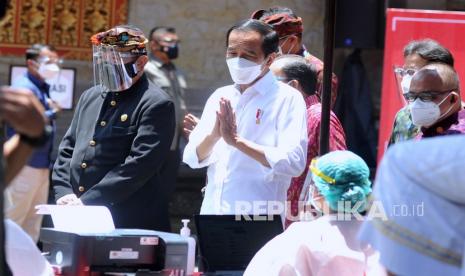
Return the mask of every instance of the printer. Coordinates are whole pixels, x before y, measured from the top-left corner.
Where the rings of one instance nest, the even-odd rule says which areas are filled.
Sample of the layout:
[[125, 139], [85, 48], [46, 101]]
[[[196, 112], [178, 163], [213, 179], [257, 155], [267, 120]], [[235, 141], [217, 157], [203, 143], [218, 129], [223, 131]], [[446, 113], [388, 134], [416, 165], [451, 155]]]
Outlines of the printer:
[[183, 276], [187, 266], [188, 244], [187, 239], [177, 234], [156, 231], [135, 229], [117, 229], [104, 233], [95, 233], [59, 230], [52, 228], [41, 228], [40, 239], [43, 245], [43, 252], [49, 262], [53, 265], [60, 268], [62, 275], [84, 276], [115, 272], [131, 273], [165, 271], [173, 271]]

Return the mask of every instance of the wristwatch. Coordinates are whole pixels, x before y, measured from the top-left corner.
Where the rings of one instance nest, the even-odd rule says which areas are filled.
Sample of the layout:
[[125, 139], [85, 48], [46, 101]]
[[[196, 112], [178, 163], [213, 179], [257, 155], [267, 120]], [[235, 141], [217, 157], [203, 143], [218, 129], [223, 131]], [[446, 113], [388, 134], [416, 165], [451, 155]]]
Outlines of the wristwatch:
[[38, 148], [44, 146], [47, 142], [51, 136], [52, 134], [53, 129], [51, 125], [46, 125], [44, 128], [43, 134], [39, 137], [31, 137], [20, 133], [20, 141], [24, 142], [25, 143], [34, 148]]

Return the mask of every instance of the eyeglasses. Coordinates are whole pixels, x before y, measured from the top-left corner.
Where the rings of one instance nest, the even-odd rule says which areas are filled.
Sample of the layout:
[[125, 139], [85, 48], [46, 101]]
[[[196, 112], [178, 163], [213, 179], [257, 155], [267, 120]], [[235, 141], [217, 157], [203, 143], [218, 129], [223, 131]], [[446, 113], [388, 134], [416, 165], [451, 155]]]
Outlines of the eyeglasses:
[[406, 101], [410, 102], [414, 102], [416, 99], [420, 99], [421, 101], [428, 102], [436, 100], [436, 99], [442, 95], [445, 95], [453, 91], [455, 91], [458, 89], [451, 89], [453, 90], [441, 91], [443, 92], [432, 91], [412, 92], [410, 91], [404, 94], [403, 94]]
[[416, 69], [410, 68], [405, 69], [401, 67], [397, 67], [395, 68], [394, 69], [394, 73], [399, 75], [399, 76], [403, 77], [407, 75], [413, 76], [417, 70]]
[[56, 63], [58, 65], [62, 65], [63, 63], [63, 59], [59, 58], [54, 58], [45, 57], [37, 59], [37, 62], [43, 64], [41, 63], [45, 64]]

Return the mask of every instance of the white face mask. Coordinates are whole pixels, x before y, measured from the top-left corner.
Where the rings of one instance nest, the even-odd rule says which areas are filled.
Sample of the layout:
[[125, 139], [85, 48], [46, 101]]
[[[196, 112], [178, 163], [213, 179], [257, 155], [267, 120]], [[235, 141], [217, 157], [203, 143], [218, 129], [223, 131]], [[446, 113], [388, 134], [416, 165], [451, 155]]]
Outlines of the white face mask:
[[258, 64], [243, 58], [236, 57], [234, 58], [229, 58], [226, 60], [229, 71], [232, 79], [235, 83], [240, 85], [249, 84], [253, 82], [262, 72], [262, 64]]
[[46, 80], [49, 80], [54, 78], [58, 75], [60, 71], [60, 67], [56, 64], [55, 63], [51, 63], [47, 64], [41, 63], [39, 67], [38, 72], [41, 77]]
[[412, 75], [407, 74], [402, 78], [401, 85], [401, 86], [403, 94], [407, 93], [408, 92], [410, 87], [411, 81], [413, 77]]
[[438, 121], [454, 107], [452, 105], [441, 117], [440, 106], [448, 97], [446, 97], [438, 104], [431, 101], [423, 101], [418, 98], [412, 103], [409, 104], [409, 107], [411, 114], [413, 124], [419, 127], [428, 127], [432, 125]]

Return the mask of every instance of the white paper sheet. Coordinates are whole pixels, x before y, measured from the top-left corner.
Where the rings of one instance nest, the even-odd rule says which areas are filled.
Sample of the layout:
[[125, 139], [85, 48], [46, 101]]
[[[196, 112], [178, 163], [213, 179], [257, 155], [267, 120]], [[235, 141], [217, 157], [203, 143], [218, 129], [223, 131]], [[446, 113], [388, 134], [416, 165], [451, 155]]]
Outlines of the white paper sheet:
[[81, 233], [102, 233], [114, 231], [115, 228], [110, 211], [105, 206], [77, 206], [55, 205], [38, 205], [35, 207], [37, 210], [37, 214], [47, 215], [51, 215], [55, 229], [62, 231]]

